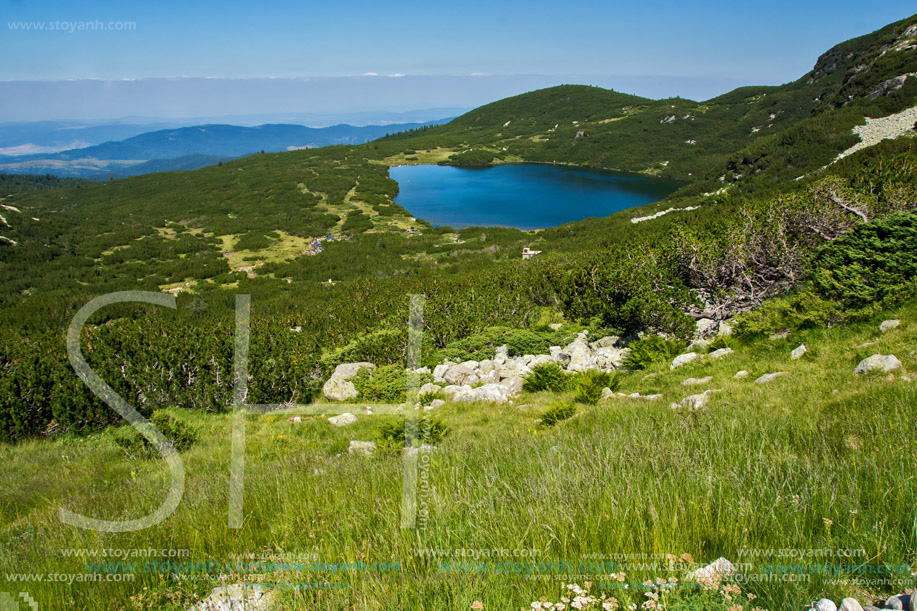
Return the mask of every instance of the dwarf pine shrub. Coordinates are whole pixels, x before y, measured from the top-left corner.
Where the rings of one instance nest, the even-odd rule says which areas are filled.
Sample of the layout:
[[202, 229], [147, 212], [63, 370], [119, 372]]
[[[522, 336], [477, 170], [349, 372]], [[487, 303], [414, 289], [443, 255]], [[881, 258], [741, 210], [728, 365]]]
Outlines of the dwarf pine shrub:
[[608, 387], [612, 390], [616, 390], [619, 385], [619, 381], [616, 375], [606, 372], [595, 370], [590, 370], [578, 373], [574, 376], [572, 381], [574, 392], [574, 397], [577, 402], [593, 405], [597, 403], [600, 399], [604, 388]]
[[552, 426], [575, 415], [577, 410], [574, 404], [561, 401], [556, 401], [550, 405], [541, 417], [541, 426]]
[[424, 445], [436, 445], [448, 434], [449, 428], [444, 422], [437, 418], [430, 416], [424, 416], [414, 419], [404, 418], [383, 423], [377, 430], [377, 445], [384, 449], [399, 449], [405, 447], [405, 441], [408, 437], [413, 440], [413, 445], [417, 446]]
[[640, 370], [645, 369], [655, 363], [667, 362], [682, 352], [686, 345], [685, 341], [667, 339], [661, 336], [655, 335], [635, 341], [629, 345], [630, 351], [623, 364], [625, 368], [632, 370]]
[[523, 389], [527, 392], [538, 392], [542, 391], [561, 392], [567, 389], [569, 382], [569, 377], [557, 363], [550, 362], [548, 363], [542, 363], [532, 367], [530, 372], [524, 377], [523, 384]]

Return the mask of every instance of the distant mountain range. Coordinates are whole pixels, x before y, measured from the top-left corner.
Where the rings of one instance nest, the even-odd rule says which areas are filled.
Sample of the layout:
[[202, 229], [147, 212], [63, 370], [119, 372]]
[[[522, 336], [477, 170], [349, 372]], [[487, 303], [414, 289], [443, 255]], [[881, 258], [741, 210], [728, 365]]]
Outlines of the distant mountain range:
[[262, 151], [277, 152], [334, 145], [361, 144], [390, 134], [440, 124], [450, 119], [424, 123], [358, 126], [342, 124], [319, 128], [314, 128], [290, 124], [270, 124], [253, 127], [219, 124], [200, 125], [153, 131], [114, 141], [62, 151], [9, 156], [0, 156], [0, 172], [100, 178], [128, 176], [164, 171], [189, 170]]

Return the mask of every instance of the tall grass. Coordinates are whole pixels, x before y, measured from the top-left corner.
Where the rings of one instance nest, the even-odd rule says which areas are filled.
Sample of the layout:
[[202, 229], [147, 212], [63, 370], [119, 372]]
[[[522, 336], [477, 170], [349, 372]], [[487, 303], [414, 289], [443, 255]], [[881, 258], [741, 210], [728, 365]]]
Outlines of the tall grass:
[[[605, 575], [579, 571], [579, 562], [617, 559], [623, 554], [689, 554], [700, 564], [724, 555], [734, 562], [777, 563], [788, 559], [740, 558], [739, 549], [864, 549], [865, 558], [819, 558], [818, 564], [910, 565], [914, 562], [917, 477], [914, 426], [917, 416], [916, 385], [883, 376], [854, 376], [857, 360], [870, 353], [896, 354], [910, 371], [917, 369], [917, 304], [892, 314], [906, 321], [902, 328], [879, 335], [876, 321], [841, 328], [809, 330], [779, 341], [737, 346], [736, 353], [718, 361], [699, 361], [672, 372], [662, 364], [620, 378], [622, 392], [663, 393], [663, 402], [616, 399], [582, 407], [578, 416], [543, 428], [535, 422], [553, 400], [571, 400], [571, 393], [526, 395], [524, 407], [450, 404], [436, 411], [451, 431], [421, 465], [430, 485], [420, 494], [430, 517], [415, 531], [400, 528], [403, 461], [399, 452], [380, 452], [371, 457], [348, 455], [349, 440], [373, 440], [380, 416], [361, 416], [353, 426], [335, 429], [320, 417], [306, 415], [294, 424], [286, 413], [248, 418], [243, 529], [227, 529], [230, 416], [182, 413], [198, 430], [200, 441], [182, 453], [187, 475], [186, 494], [174, 515], [155, 527], [136, 533], [96, 533], [61, 525], [57, 507], [107, 519], [137, 517], [155, 508], [163, 497], [169, 479], [162, 461], [125, 457], [111, 433], [0, 446], [3, 484], [0, 488], [0, 591], [28, 591], [44, 609], [179, 609], [221, 583], [218, 573], [204, 581], [138, 572], [133, 583], [13, 583], [7, 573], [86, 573], [85, 559], [63, 556], [62, 549], [188, 548], [191, 561], [231, 561], [236, 554], [278, 559], [301, 553], [327, 562], [398, 562], [399, 571], [277, 571], [262, 577], [270, 582], [350, 584], [345, 590], [320, 587], [275, 592], [284, 609], [468, 609], [478, 600], [488, 609], [520, 609], [543, 596], [555, 601], [568, 581], [609, 581]], [[899, 592], [908, 584], [861, 583], [850, 568], [840, 575], [813, 574], [806, 580], [751, 583], [750, 588], [764, 609], [799, 609], [815, 598]], [[466, 572], [446, 562], [468, 560], [456, 550], [508, 550], [508, 557], [482, 559], [572, 562], [574, 575], [551, 575], [543, 579], [519, 574]], [[685, 377], [714, 376], [707, 388], [722, 388], [702, 410], [691, 412], [668, 406], [699, 389], [680, 384]], [[678, 574], [620, 564], [630, 583]], [[788, 352], [803, 341], [818, 357], [791, 362]], [[752, 383], [758, 375], [779, 369], [790, 374], [765, 386]], [[744, 381], [732, 378], [742, 368], [752, 372]], [[855, 348], [866, 340], [878, 342], [864, 350]], [[223, 571], [227, 584], [242, 580]]]

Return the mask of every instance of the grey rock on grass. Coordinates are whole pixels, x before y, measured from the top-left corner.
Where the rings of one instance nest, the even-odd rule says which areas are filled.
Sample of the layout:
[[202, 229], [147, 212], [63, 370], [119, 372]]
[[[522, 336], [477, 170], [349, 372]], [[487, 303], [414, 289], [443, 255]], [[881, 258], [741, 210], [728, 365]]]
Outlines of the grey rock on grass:
[[893, 355], [886, 355], [876, 354], [862, 360], [857, 366], [853, 372], [857, 374], [863, 374], [873, 372], [888, 372], [901, 368], [902, 362]]
[[787, 372], [781, 372], [774, 372], [762, 375], [757, 379], [755, 381], [756, 384], [763, 384], [768, 383], [774, 380], [787, 374]]

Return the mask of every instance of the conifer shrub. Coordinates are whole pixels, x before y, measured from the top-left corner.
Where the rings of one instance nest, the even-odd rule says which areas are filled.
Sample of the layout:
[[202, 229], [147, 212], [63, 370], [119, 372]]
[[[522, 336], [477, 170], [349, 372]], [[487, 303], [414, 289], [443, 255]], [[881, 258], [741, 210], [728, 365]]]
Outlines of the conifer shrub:
[[[182, 420], [176, 418], [164, 411], [159, 410], [154, 412], [149, 420], [162, 434], [167, 439], [167, 444], [176, 450], [181, 451], [192, 447], [198, 439], [198, 435], [194, 427]], [[114, 441], [129, 457], [152, 458], [160, 455], [159, 449], [155, 446], [144, 436], [132, 426], [122, 426], [114, 432]]]
[[434, 445], [442, 441], [449, 432], [449, 427], [441, 420], [432, 416], [423, 416], [415, 419], [407, 418], [388, 421], [379, 426], [377, 430], [377, 445], [380, 449], [397, 450], [405, 447], [405, 441], [409, 436], [413, 441], [413, 446]]
[[857, 225], [850, 232], [821, 248], [813, 260], [813, 289], [822, 297], [835, 301], [846, 310], [860, 310], [889, 298], [902, 291], [910, 281], [917, 277], [917, 215], [907, 212], [898, 212], [881, 219]]
[[628, 346], [630, 351], [623, 364], [625, 368], [632, 370], [643, 370], [656, 363], [668, 362], [683, 351], [687, 344], [681, 340], [670, 339], [657, 335], [653, 335], [633, 342]]
[[556, 401], [550, 405], [548, 409], [542, 414], [540, 421], [542, 426], [553, 426], [560, 422], [568, 419], [575, 415], [577, 410], [574, 404], [568, 402]]
[[574, 392], [574, 397], [577, 402], [593, 405], [597, 403], [600, 399], [604, 388], [608, 387], [613, 391], [617, 389], [619, 382], [616, 375], [606, 372], [595, 370], [588, 370], [576, 374], [572, 380], [572, 384]]
[[544, 391], [561, 392], [567, 389], [570, 378], [557, 363], [551, 362], [547, 363], [541, 363], [532, 367], [530, 372], [524, 376], [523, 383], [523, 389], [527, 392], [539, 392]]

